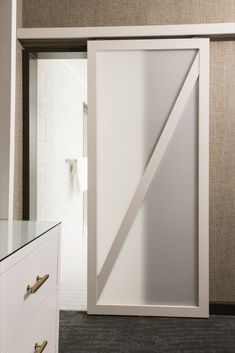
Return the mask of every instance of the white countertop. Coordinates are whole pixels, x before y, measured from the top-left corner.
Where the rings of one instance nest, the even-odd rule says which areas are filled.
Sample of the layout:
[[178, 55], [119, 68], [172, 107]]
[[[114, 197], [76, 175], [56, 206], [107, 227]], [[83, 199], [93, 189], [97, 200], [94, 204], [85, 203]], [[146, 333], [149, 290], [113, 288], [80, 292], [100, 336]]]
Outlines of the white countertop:
[[59, 222], [37, 221], [16, 221], [0, 220], [0, 261], [1, 261], [8, 257], [20, 249], [44, 234], [51, 229], [61, 223]]

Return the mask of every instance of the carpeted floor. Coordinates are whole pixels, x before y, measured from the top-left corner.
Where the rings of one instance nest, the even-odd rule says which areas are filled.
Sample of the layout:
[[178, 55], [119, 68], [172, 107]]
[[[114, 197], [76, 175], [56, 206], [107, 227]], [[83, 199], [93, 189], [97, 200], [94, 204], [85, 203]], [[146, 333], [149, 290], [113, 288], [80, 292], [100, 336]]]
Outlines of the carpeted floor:
[[143, 317], [96, 316], [87, 316], [85, 312], [67, 311], [60, 311], [60, 338], [59, 353], [235, 353], [235, 316], [212, 316], [208, 319], [161, 318]]

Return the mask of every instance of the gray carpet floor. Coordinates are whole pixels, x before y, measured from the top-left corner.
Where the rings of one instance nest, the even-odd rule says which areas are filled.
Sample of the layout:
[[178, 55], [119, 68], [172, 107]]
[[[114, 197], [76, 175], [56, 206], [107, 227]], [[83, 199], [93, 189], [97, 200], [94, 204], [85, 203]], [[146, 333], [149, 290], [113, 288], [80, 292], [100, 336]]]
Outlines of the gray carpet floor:
[[235, 316], [212, 316], [208, 319], [168, 318], [104, 316], [88, 316], [85, 312], [65, 311], [60, 311], [60, 334], [59, 353], [235, 353]]

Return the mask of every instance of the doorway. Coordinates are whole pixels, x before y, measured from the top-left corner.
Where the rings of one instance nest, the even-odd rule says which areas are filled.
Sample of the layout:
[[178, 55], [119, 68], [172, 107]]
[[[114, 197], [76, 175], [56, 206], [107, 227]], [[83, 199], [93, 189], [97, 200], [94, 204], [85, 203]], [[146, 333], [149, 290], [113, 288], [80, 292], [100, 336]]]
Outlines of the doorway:
[[[88, 314], [188, 316], [208, 316], [208, 310], [208, 158], [208, 40], [203, 39], [136, 40], [88, 41], [88, 52], [89, 117], [88, 126], [89, 179], [88, 208], [89, 239], [88, 244]], [[37, 155], [32, 144], [26, 154], [26, 168], [31, 179], [29, 194], [25, 193], [26, 201], [30, 202], [29, 213], [36, 216], [38, 204], [34, 195], [38, 179], [33, 164], [37, 166]], [[31, 108], [37, 105], [37, 93], [31, 89], [31, 80], [34, 76], [31, 70], [41, 56], [31, 58], [29, 66], [30, 118], [32, 122], [28, 129], [28, 141], [37, 141], [37, 127], [35, 115]], [[78, 190], [78, 157], [61, 153], [68, 168], [71, 189]], [[172, 145], [175, 130], [178, 134], [176, 148], [167, 149]], [[83, 100], [83, 120], [86, 121], [87, 107]], [[155, 187], [154, 192], [149, 193], [152, 198], [150, 202], [147, 193], [153, 183]], [[163, 170], [160, 184], [156, 171], [162, 167]], [[83, 154], [86, 155], [86, 144], [83, 143]], [[44, 151], [46, 159], [50, 148]], [[27, 154], [30, 161], [30, 166], [27, 166]], [[55, 206], [64, 200], [57, 199]], [[68, 130], [64, 126], [63, 135]], [[83, 207], [83, 216], [87, 212]], [[84, 187], [84, 201], [86, 191]]]
[[30, 160], [29, 171], [30, 180], [29, 187], [29, 205], [28, 209], [29, 219], [34, 219], [38, 221], [49, 221], [60, 220], [62, 224], [61, 245], [60, 288], [59, 304], [60, 310], [79, 310], [85, 311], [87, 307], [87, 185], [87, 114], [88, 110], [87, 101], [87, 57], [86, 52], [72, 53], [52, 53], [35, 52], [29, 58], [29, 110]]

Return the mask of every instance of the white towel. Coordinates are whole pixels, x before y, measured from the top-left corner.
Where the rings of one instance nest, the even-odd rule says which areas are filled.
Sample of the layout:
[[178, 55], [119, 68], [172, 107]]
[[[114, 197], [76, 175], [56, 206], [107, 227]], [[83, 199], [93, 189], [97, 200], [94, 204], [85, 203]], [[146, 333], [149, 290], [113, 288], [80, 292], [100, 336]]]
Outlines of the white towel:
[[81, 190], [80, 191], [80, 186], [78, 172], [78, 163], [77, 159], [70, 159], [66, 161], [69, 163], [70, 180], [71, 190], [79, 193]]

